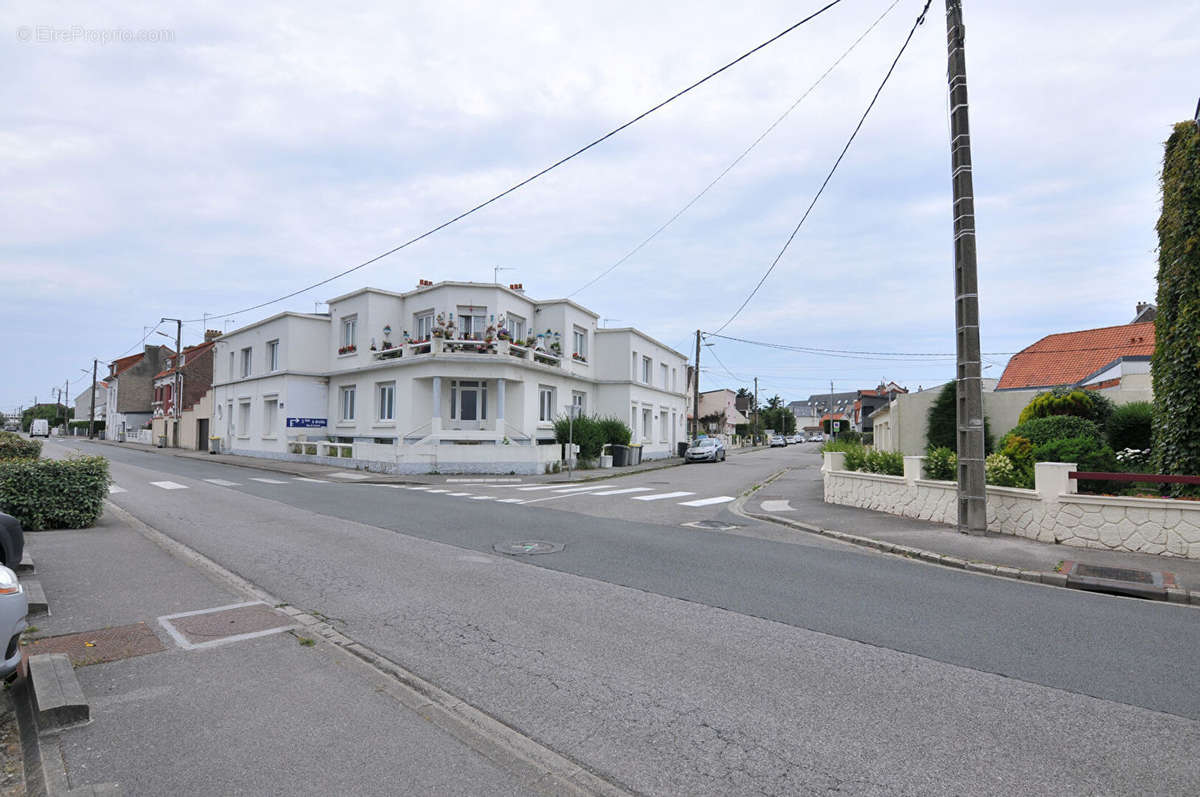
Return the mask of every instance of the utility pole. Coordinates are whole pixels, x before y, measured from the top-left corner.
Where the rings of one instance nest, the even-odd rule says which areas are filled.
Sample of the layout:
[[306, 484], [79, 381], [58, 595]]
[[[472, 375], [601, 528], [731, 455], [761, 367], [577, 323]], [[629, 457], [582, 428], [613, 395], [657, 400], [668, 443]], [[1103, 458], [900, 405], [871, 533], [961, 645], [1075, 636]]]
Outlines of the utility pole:
[[91, 396], [89, 411], [89, 429], [88, 433], [89, 439], [94, 439], [96, 389], [98, 360], [94, 358], [93, 362]]
[[958, 465], [957, 526], [960, 533], [979, 535], [986, 534], [985, 431], [981, 379], [977, 266], [971, 153], [969, 129], [967, 85], [961, 0], [946, 0], [947, 16], [948, 77], [950, 106], [956, 313], [956, 404]]
[[693, 430], [692, 437], [693, 441], [697, 440], [699, 436], [699, 389], [700, 367], [701, 335], [699, 328], [696, 332], [695, 361], [693, 392]]
[[830, 423], [830, 440], [836, 440], [836, 429], [833, 409], [834, 405], [834, 384], [831, 379], [830, 390], [830, 403], [829, 407]]
[[174, 362], [174, 376], [172, 382], [173, 393], [172, 400], [172, 445], [177, 448], [179, 439], [179, 426], [181, 395], [180, 397], [182, 375], [181, 370], [182, 351], [181, 344], [181, 337], [182, 323], [181, 319], [162, 318], [160, 322], [167, 321], [175, 321], [177, 325], [176, 346]]
[[760, 418], [759, 414], [758, 395], [758, 378], [754, 377], [754, 425], [753, 432], [754, 444], [758, 444]]

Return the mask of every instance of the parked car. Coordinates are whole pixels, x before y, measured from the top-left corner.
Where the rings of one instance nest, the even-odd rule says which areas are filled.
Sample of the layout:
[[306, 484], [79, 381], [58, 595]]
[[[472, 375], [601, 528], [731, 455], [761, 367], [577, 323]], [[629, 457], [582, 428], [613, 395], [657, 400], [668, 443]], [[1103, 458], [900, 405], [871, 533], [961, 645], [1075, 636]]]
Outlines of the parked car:
[[22, 559], [24, 542], [22, 526], [18, 520], [10, 515], [0, 512], [0, 564], [15, 569]]
[[815, 433], [810, 435], [809, 434], [808, 442], [823, 442], [824, 439], [822, 434]]
[[39, 436], [48, 438], [50, 435], [50, 427], [47, 419], [39, 418], [32, 421], [29, 434], [31, 438]]
[[20, 637], [27, 627], [27, 597], [15, 573], [7, 567], [0, 566], [0, 635], [0, 639], [6, 640], [6, 647], [3, 661], [0, 665], [0, 678], [7, 678], [16, 671], [21, 661], [22, 651], [20, 644]]
[[722, 442], [716, 438], [701, 438], [690, 445], [686, 450], [684, 456], [685, 463], [707, 461], [713, 462], [724, 461], [726, 457], [726, 451]]
[[775, 435], [769, 438], [769, 447], [786, 447], [788, 443], [786, 438], [780, 435]]
[[787, 438], [789, 444], [798, 444], [804, 442], [802, 435], [792, 435]]

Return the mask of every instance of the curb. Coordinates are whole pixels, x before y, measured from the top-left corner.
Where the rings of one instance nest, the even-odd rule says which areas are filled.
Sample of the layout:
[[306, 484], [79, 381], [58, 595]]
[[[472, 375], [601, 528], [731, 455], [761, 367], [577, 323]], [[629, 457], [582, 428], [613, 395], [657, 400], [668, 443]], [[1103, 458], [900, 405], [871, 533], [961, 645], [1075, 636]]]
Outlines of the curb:
[[[988, 575], [1069, 589], [1066, 574], [1055, 571], [1028, 570], [1012, 567], [968, 560], [931, 551], [819, 527], [775, 515], [759, 512], [752, 512], [743, 508], [745, 501], [759, 489], [783, 475], [786, 469], [759, 483], [741, 496], [729, 509], [735, 514], [792, 528], [861, 547], [871, 548], [881, 552], [950, 568]], [[1200, 591], [1168, 588], [1166, 600], [1151, 602], [1179, 605], [1200, 606]], [[1092, 591], [1074, 589], [1079, 593]]]
[[387, 691], [402, 704], [515, 776], [536, 791], [557, 794], [632, 797], [632, 792], [592, 771], [448, 692], [334, 628], [325, 618], [293, 607], [197, 551], [147, 524], [107, 499], [104, 506], [124, 522], [172, 555], [205, 572], [215, 580], [239, 593], [277, 608], [303, 626], [295, 631], [320, 636], [331, 650], [388, 681]]

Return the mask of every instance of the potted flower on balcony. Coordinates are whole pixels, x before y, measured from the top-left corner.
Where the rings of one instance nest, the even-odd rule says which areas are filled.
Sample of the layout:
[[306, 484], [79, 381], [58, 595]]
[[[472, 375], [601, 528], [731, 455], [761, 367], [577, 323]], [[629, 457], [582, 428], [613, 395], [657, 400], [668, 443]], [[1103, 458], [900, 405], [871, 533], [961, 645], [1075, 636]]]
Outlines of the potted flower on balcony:
[[549, 349], [553, 354], [557, 355], [561, 355], [561, 345], [558, 340], [554, 340], [549, 344]]
[[345, 345], [338, 348], [338, 355], [353, 353], [356, 351], [356, 345], [350, 344], [352, 345]]
[[585, 363], [587, 362], [586, 358], [581, 354], [575, 351], [572, 355], [573, 360]]

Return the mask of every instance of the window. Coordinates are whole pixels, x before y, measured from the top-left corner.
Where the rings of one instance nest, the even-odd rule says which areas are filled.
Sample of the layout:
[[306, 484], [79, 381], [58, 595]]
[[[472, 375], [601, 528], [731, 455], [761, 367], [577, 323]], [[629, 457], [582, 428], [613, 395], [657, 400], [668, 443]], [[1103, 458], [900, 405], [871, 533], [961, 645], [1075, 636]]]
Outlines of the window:
[[631, 440], [635, 440], [638, 439], [637, 433], [638, 427], [638, 408], [635, 403], [631, 408], [630, 424], [631, 432]]
[[241, 369], [241, 376], [245, 378], [250, 376], [252, 367], [252, 348], [242, 348]]
[[486, 307], [460, 306], [459, 310], [458, 327], [461, 339], [482, 339], [487, 327]]
[[512, 341], [522, 345], [526, 335], [525, 328], [526, 326], [524, 318], [509, 313], [506, 318], [506, 327], [510, 334]]
[[671, 388], [672, 392], [678, 392], [677, 383], [677, 369], [673, 368], [671, 370]]
[[643, 356], [642, 361], [641, 381], [645, 384], [649, 385], [652, 384], [652, 358]]
[[434, 315], [433, 311], [427, 311], [415, 316], [415, 326], [416, 332], [414, 340], [429, 340], [432, 334], [434, 319]]
[[249, 399], [239, 402], [237, 423], [236, 428], [238, 436], [245, 437], [249, 436], [250, 424], [250, 413], [251, 407]]
[[572, 391], [572, 405], [577, 408], [576, 413], [576, 417], [582, 417], [586, 412], [586, 394], [579, 391]]
[[575, 327], [573, 331], [573, 351], [577, 358], [586, 361], [587, 354], [586, 345], [587, 338], [585, 330], [579, 327]]
[[669, 388], [669, 366], [664, 363], [660, 365], [661, 381], [661, 387], [665, 390]]
[[356, 347], [357, 316], [349, 316], [342, 319], [342, 323], [341, 348], [347, 348]]
[[659, 414], [659, 442], [664, 443], [668, 443], [668, 421], [670, 414], [668, 408], [664, 407], [660, 407]]
[[229, 359], [229, 370], [228, 375], [230, 380], [236, 379], [236, 362], [235, 364], [236, 353], [230, 350]]
[[268, 370], [272, 372], [279, 370], [279, 340], [273, 340], [267, 342], [267, 352]]
[[652, 409], [648, 408], [643, 408], [642, 413], [642, 439], [648, 442], [652, 437], [653, 426], [652, 419], [653, 416]]
[[548, 423], [554, 421], [554, 388], [545, 386], [539, 386], [539, 422], [543, 422]]
[[380, 421], [395, 421], [395, 382], [378, 384], [378, 403], [377, 416]]
[[345, 386], [340, 389], [340, 416], [342, 421], [353, 421], [355, 418], [355, 397], [356, 387], [352, 385], [350, 386]]
[[273, 397], [264, 399], [263, 412], [263, 426], [261, 436], [265, 438], [275, 436], [278, 413], [278, 401], [277, 397]]
[[632, 354], [631, 381], [636, 381], [637, 377], [638, 359], [638, 354], [635, 350]]

